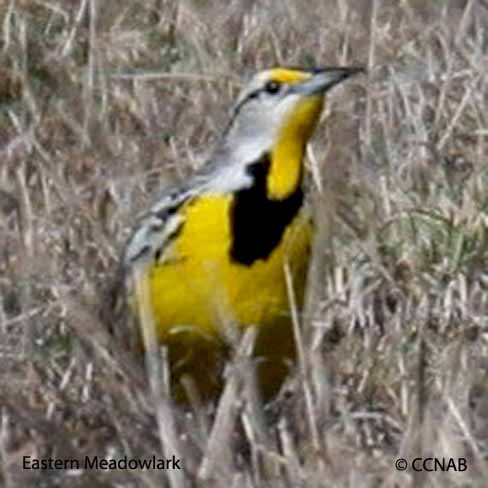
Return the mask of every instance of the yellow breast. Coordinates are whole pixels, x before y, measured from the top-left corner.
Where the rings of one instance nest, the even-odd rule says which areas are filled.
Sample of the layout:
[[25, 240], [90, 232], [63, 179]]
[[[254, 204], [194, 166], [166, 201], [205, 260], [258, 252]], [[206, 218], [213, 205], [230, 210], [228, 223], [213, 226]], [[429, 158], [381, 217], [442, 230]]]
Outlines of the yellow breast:
[[[295, 293], [300, 303], [303, 296], [311, 242], [311, 223], [300, 209], [284, 230], [277, 246], [265, 257], [246, 264], [235, 262], [232, 258], [233, 234], [232, 217], [234, 201], [232, 195], [207, 195], [188, 202], [182, 210], [185, 223], [171, 250], [171, 257], [167, 262], [153, 267], [150, 278], [151, 298], [159, 337], [162, 342], [169, 345], [170, 362], [178, 377], [188, 371], [194, 378], [199, 390], [205, 394], [217, 384], [216, 371], [219, 367], [223, 346], [222, 329], [226, 324], [255, 325], [259, 331], [255, 352], [272, 363], [262, 374], [265, 389], [273, 391], [281, 376], [286, 373], [284, 362], [293, 357], [294, 350], [288, 293], [284, 275], [284, 262], [288, 263], [294, 277]], [[247, 238], [260, 243], [263, 238], [257, 225], [256, 232]], [[195, 377], [195, 373], [202, 370], [204, 364], [206, 378]]]

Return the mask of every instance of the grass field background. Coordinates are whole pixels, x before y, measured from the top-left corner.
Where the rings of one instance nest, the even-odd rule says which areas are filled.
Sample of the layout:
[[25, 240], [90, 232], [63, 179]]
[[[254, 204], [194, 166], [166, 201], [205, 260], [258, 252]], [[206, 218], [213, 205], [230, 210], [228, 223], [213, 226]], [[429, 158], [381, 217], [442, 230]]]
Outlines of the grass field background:
[[[485, 73], [488, 62], [488, 4], [485, 0], [421, 1], [356, 0], [261, 1], [12, 0], [0, 3], [0, 483], [7, 488], [36, 486], [103, 487], [325, 487], [483, 487], [488, 479], [487, 184], [488, 92]], [[265, 408], [231, 374], [216, 420], [211, 406], [186, 409], [153, 402], [141, 361], [113, 340], [106, 325], [118, 328], [108, 308], [108, 293], [125, 240], [140, 211], [154, 199], [159, 187], [181, 181], [204, 161], [227, 119], [229, 109], [243, 82], [257, 70], [276, 65], [366, 65], [369, 75], [355, 78], [333, 91], [328, 108], [329, 117], [319, 125], [310, 153], [320, 231], [313, 265], [309, 305], [300, 320], [303, 356], [280, 397]], [[184, 471], [132, 470], [22, 470], [22, 457], [80, 459], [85, 456], [145, 458], [174, 456], [181, 457]], [[466, 472], [396, 471], [395, 460], [402, 457], [466, 458]]]

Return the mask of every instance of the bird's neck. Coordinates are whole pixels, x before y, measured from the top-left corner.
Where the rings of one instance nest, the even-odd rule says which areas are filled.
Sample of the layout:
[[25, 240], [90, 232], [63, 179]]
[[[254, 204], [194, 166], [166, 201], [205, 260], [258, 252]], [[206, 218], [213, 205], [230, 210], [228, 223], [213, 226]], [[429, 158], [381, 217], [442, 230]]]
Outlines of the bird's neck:
[[270, 167], [267, 182], [267, 190], [269, 198], [279, 200], [286, 198], [296, 190], [302, 181], [305, 147], [304, 141], [298, 141], [294, 139], [284, 138], [281, 142], [274, 147], [270, 156]]
[[268, 194], [270, 198], [279, 200], [287, 197], [293, 193], [301, 183], [302, 179], [306, 145], [312, 135], [324, 104], [322, 98], [311, 97], [307, 101], [302, 103], [289, 114], [288, 118], [281, 127], [271, 151], [271, 165], [267, 185]]

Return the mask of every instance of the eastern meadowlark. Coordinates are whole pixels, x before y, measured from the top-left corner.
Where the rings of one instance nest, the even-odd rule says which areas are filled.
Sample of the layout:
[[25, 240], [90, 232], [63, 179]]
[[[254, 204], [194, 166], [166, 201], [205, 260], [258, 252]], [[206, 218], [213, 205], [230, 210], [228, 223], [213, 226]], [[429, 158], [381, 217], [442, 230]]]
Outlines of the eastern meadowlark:
[[177, 187], [167, 189], [139, 222], [127, 245], [123, 262], [127, 297], [133, 311], [137, 309], [135, 286], [131, 277], [134, 269], [142, 268], [147, 284], [148, 301], [159, 343], [167, 346], [170, 372], [175, 395], [180, 399], [185, 396], [180, 381], [187, 376], [203, 398], [213, 395], [221, 385], [220, 377], [228, 346], [225, 327], [256, 326], [257, 334], [254, 350], [259, 381], [266, 396], [276, 392], [286, 375], [295, 353], [295, 346], [285, 272], [285, 264], [291, 274], [297, 303], [300, 308], [303, 301], [313, 230], [311, 211], [306, 204], [303, 181], [305, 150], [323, 109], [326, 94], [330, 88], [362, 70], [355, 67], [312, 69], [276, 68], [258, 73], [238, 97], [230, 121], [209, 161], [191, 178]]

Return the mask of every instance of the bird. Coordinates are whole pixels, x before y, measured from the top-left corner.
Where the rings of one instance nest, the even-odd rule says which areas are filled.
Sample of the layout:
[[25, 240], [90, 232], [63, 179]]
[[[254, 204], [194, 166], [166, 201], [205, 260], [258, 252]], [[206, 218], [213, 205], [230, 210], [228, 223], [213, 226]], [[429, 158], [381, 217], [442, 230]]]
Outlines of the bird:
[[243, 89], [234, 104], [227, 124], [206, 162], [185, 181], [162, 190], [159, 196], [137, 222], [126, 244], [121, 261], [124, 299], [131, 314], [137, 316], [141, 299], [134, 276], [141, 276], [146, 284], [145, 300], [151, 316], [156, 342], [166, 347], [172, 395], [178, 401], [188, 401], [188, 384], [202, 400], [213, 398], [221, 391], [223, 370], [232, 349], [231, 331], [244, 332], [250, 325], [257, 331], [252, 355], [259, 390], [264, 398], [271, 398], [278, 392], [294, 363], [296, 351], [286, 270], [291, 278], [295, 305], [300, 310], [303, 304], [314, 232], [313, 214], [306, 186], [306, 148], [323, 112], [328, 92], [336, 85], [365, 70], [359, 66], [339, 67], [303, 68], [280, 66], [257, 72]]

